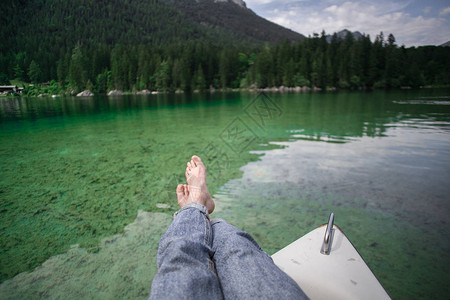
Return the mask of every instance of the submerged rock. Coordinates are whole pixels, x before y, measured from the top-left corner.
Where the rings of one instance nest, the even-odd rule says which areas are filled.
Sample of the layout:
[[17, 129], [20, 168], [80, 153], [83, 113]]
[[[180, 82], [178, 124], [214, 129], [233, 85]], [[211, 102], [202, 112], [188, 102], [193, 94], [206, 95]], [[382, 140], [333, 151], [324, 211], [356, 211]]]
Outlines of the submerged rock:
[[172, 207], [171, 206], [167, 204], [161, 203], [157, 203], [156, 206], [158, 208], [168, 209]]
[[94, 95], [90, 90], [87, 90], [83, 91], [77, 94], [77, 97], [85, 97], [94, 96]]

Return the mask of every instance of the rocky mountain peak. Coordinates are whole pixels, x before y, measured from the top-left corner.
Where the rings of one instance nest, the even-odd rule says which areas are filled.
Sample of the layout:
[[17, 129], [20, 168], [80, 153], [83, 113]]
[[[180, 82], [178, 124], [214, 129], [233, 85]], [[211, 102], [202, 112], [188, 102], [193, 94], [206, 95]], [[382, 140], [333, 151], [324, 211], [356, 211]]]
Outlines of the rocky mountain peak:
[[[340, 31], [335, 33], [338, 40], [344, 40], [347, 36], [349, 34], [353, 35], [353, 39], [358, 40], [362, 38], [363, 36], [359, 31], [355, 31], [353, 32], [346, 29], [344, 29]], [[333, 35], [326, 35], [326, 38], [327, 42], [331, 42], [333, 38]]]
[[214, 2], [230, 2], [234, 3], [243, 8], [246, 8], [246, 3], [242, 0], [214, 0]]
[[259, 16], [246, 6], [245, 0], [163, 0], [166, 4], [175, 8], [189, 20], [210, 29], [218, 29], [224, 32], [232, 33], [237, 39], [279, 43], [285, 40], [293, 42], [303, 39], [305, 37], [298, 33], [271, 22]]

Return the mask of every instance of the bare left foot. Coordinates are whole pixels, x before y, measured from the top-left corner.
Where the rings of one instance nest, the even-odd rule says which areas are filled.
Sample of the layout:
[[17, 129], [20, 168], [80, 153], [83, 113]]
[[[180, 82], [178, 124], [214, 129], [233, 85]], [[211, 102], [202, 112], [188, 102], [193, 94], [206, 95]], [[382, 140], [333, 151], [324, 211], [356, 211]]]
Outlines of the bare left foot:
[[181, 208], [188, 204], [189, 192], [188, 185], [184, 184], [179, 184], [176, 189], [177, 199], [178, 203]]

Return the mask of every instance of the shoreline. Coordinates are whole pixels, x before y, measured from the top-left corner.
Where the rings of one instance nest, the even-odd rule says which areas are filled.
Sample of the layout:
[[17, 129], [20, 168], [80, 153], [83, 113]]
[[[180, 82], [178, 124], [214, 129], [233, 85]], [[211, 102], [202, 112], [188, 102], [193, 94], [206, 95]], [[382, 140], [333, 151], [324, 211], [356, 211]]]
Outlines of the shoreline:
[[441, 88], [450, 88], [450, 86], [433, 86], [429, 85], [427, 86], [422, 86], [415, 88], [408, 86], [404, 86], [396, 88], [370, 88], [362, 87], [355, 89], [343, 89], [335, 87], [330, 87], [324, 88], [303, 86], [291, 87], [284, 87], [286, 86], [259, 88], [254, 87], [250, 88], [226, 88], [216, 89], [212, 87], [208, 89], [200, 90], [185, 91], [180, 89], [163, 91], [159, 91], [155, 90], [151, 91], [146, 89], [138, 91], [128, 91], [112, 90], [107, 93], [101, 93], [95, 94], [89, 90], [85, 90], [79, 93], [75, 93], [71, 90], [61, 94], [48, 94], [46, 93], [37, 95], [11, 94], [0, 94], [0, 99], [19, 98], [38, 98], [49, 97], [53, 98], [66, 97], [82, 97], [103, 96], [114, 97], [128, 95], [157, 95], [180, 94], [224, 93], [237, 92], [260, 93], [262, 92], [267, 93], [306, 93], [329, 92], [354, 91], [399, 90], [415, 90]]

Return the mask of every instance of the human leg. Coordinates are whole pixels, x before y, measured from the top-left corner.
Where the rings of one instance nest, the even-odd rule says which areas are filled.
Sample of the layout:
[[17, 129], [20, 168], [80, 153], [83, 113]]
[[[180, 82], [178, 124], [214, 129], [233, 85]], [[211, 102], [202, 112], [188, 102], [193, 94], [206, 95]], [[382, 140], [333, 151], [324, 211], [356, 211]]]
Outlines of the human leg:
[[270, 256], [263, 251], [251, 235], [229, 224], [223, 220], [220, 219], [211, 221], [213, 236], [213, 260], [216, 266], [216, 270], [225, 299], [307, 299], [307, 297], [303, 292], [296, 282], [274, 264]]
[[223, 298], [216, 273], [215, 274], [214, 264], [211, 259], [212, 233], [207, 208], [203, 205], [193, 201], [189, 203], [189, 187], [186, 185], [178, 185], [177, 190], [178, 202], [183, 204], [181, 210], [177, 212], [172, 223], [161, 239], [158, 250], [157, 259], [158, 272], [154, 277], [151, 288], [150, 299], [219, 299]]
[[[272, 299], [278, 297], [285, 299], [301, 299], [306, 297], [296, 283], [276, 266], [268, 255], [264, 253], [251, 236], [222, 220], [216, 220], [210, 223], [208, 214], [214, 210], [214, 203], [206, 186], [206, 169], [199, 157], [193, 156], [186, 169], [186, 178], [189, 185], [179, 185], [177, 189], [178, 202], [181, 208], [168, 230], [160, 242], [157, 261], [159, 270], [153, 281], [150, 298], [154, 299], [167, 298], [188, 298], [211, 299], [219, 297], [243, 299], [254, 298]], [[216, 273], [214, 273], [214, 263], [210, 260], [211, 255], [216, 265]], [[220, 278], [213, 278], [211, 274]]]
[[[247, 299], [252, 298], [273, 299], [278, 297], [282, 299], [308, 299], [298, 285], [286, 274], [275, 265], [270, 256], [266, 254], [249, 234], [229, 224], [223, 220], [215, 220], [211, 222], [213, 240], [212, 245], [213, 249], [213, 259], [224, 297], [231, 299]], [[214, 208], [214, 202], [211, 197], [206, 186], [206, 169], [203, 163], [199, 157], [193, 156], [186, 169], [186, 177], [190, 190], [194, 190], [193, 187], [197, 187], [197, 194], [192, 193], [194, 199], [199, 199], [205, 202], [201, 203], [207, 207], [210, 214]]]

